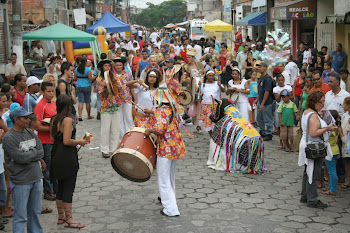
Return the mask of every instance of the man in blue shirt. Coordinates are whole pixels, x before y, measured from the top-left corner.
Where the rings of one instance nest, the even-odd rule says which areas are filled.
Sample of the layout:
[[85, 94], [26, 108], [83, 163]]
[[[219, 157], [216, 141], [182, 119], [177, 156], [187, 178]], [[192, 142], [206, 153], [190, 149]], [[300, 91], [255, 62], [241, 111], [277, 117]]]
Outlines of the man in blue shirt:
[[257, 121], [259, 125], [260, 131], [261, 136], [262, 136], [264, 141], [268, 141], [272, 140], [273, 124], [273, 118], [272, 113], [273, 111], [272, 106], [273, 100], [272, 95], [273, 85], [272, 78], [268, 75], [266, 71], [268, 66], [265, 62], [261, 62], [263, 63], [258, 64], [258, 72], [262, 74], [258, 82], [258, 95], [257, 104], [258, 102], [257, 109]]
[[342, 44], [340, 43], [338, 43], [336, 47], [336, 51], [333, 51], [332, 54], [333, 59], [332, 64], [332, 68], [337, 72], [339, 72], [339, 69], [344, 68], [342, 67], [346, 68], [347, 64], [347, 54], [343, 51], [342, 50]]
[[28, 91], [24, 98], [23, 105], [24, 109], [29, 112], [33, 112], [34, 109], [37, 103], [38, 97], [36, 94], [37, 93], [40, 91], [40, 86], [43, 81], [44, 80], [39, 80], [38, 78], [34, 76], [31, 76], [27, 78], [26, 82], [28, 89], [27, 89]]

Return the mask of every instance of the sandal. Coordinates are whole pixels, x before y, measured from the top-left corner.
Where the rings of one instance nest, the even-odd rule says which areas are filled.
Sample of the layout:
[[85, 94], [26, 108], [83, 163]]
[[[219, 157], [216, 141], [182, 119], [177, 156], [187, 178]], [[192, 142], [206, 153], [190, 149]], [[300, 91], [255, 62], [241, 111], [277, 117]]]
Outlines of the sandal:
[[278, 150], [282, 150], [286, 148], [282, 146], [278, 146], [277, 148]]
[[286, 152], [290, 152], [291, 150], [291, 148], [287, 147], [285, 149]]
[[346, 189], [350, 187], [350, 185], [346, 184], [343, 184], [342, 183], [341, 188]]
[[41, 210], [41, 214], [48, 214], [53, 212], [54, 211], [50, 208], [46, 207], [46, 208]]
[[61, 225], [65, 223], [66, 223], [65, 219], [61, 219], [59, 218], [57, 222], [57, 225]]
[[110, 158], [110, 155], [105, 153], [102, 153], [102, 157], [105, 158]]
[[323, 194], [328, 195], [335, 196], [336, 194], [336, 192], [333, 192], [329, 190], [327, 191], [322, 192]]
[[317, 188], [320, 189], [325, 188], [325, 185], [318, 184]]
[[88, 119], [95, 119], [93, 118], [95, 117], [91, 116], [86, 119], [90, 120]]
[[80, 116], [78, 119], [79, 121], [83, 121], [83, 120]]
[[65, 228], [76, 228], [80, 229], [85, 227], [85, 225], [77, 222], [73, 223], [68, 223], [70, 222], [65, 221], [66, 225], [65, 224]]
[[329, 191], [329, 189], [325, 187], [321, 188], [320, 187], [321, 191], [325, 191], [323, 192], [328, 191]]

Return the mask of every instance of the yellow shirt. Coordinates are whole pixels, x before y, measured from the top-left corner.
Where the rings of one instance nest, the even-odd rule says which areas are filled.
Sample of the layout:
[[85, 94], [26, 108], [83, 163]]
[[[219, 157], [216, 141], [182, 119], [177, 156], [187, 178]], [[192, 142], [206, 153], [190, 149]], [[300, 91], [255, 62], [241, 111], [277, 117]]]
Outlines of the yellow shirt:
[[332, 132], [332, 134], [330, 138], [329, 139], [329, 143], [331, 147], [333, 155], [339, 155], [340, 152], [339, 151], [338, 140], [340, 132], [340, 128], [338, 126], [338, 131], [337, 135], [336, 132]]

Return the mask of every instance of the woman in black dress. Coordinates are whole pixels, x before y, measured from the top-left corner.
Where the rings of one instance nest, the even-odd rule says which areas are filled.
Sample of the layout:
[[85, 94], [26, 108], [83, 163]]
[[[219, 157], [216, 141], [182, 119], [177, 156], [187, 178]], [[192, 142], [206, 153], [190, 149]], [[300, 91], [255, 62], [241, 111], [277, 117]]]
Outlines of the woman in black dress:
[[245, 71], [245, 79], [250, 79], [249, 73], [252, 71], [255, 63], [256, 59], [253, 58], [253, 55], [251, 51], [249, 51], [247, 55], [247, 59], [246, 59], [244, 67]]
[[54, 143], [52, 151], [51, 167], [50, 172], [51, 179], [58, 180], [58, 185], [56, 195], [56, 202], [58, 213], [58, 219], [57, 224], [60, 225], [65, 223], [65, 227], [70, 228], [83, 228], [85, 225], [79, 223], [72, 218], [72, 199], [79, 167], [77, 149], [77, 145], [85, 146], [87, 142], [85, 139], [77, 140], [71, 139], [75, 136], [76, 130], [73, 126], [72, 111], [72, 99], [67, 95], [60, 95], [57, 99], [56, 106], [57, 104], [57, 115], [51, 119], [51, 136]]

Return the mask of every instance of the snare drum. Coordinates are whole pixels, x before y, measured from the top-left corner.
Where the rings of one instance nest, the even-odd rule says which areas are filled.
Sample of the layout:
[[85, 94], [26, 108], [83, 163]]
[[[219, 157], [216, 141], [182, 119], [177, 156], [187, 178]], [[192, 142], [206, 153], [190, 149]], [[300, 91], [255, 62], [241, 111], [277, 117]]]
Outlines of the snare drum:
[[123, 177], [129, 180], [136, 182], [144, 182], [150, 179], [154, 169], [156, 162], [156, 147], [151, 137], [145, 135], [145, 129], [143, 128], [135, 127], [127, 131], [117, 149], [114, 153], [111, 159], [111, 164], [115, 171]]

